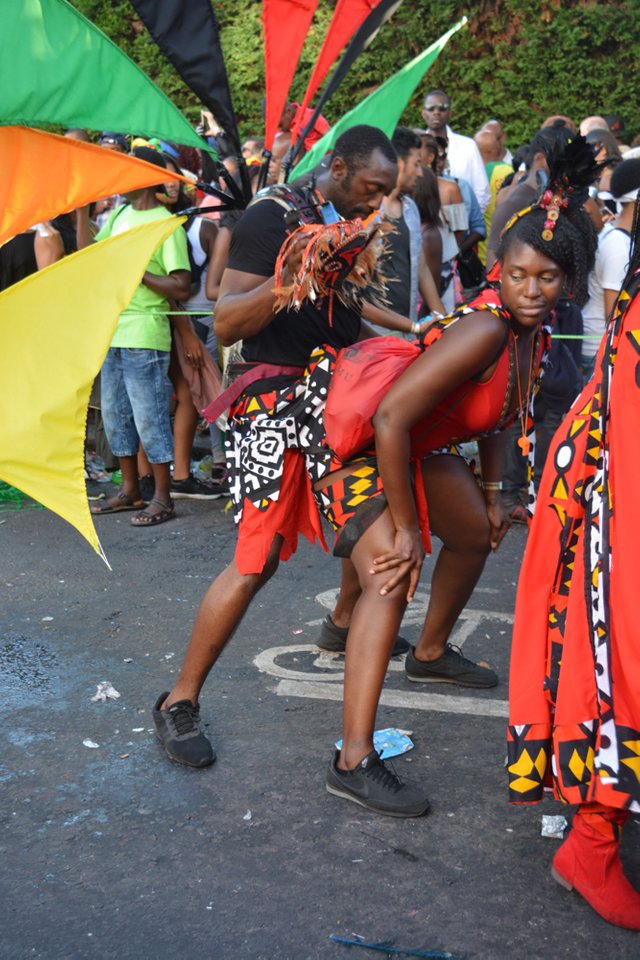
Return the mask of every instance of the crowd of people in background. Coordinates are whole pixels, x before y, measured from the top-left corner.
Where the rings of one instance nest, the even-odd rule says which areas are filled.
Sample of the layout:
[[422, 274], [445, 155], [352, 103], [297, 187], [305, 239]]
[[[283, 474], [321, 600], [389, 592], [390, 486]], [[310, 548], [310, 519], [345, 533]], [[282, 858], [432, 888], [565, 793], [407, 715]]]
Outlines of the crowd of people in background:
[[[628, 253], [635, 166], [627, 161], [640, 155], [636, 139], [628, 147], [624, 122], [619, 114], [588, 116], [578, 124], [561, 115], [548, 117], [528, 143], [509, 150], [506, 133], [499, 119], [488, 119], [471, 138], [451, 128], [452, 100], [445, 90], [433, 89], [424, 96], [423, 127], [398, 128], [392, 139], [399, 163], [398, 182], [381, 207], [396, 230], [389, 236], [387, 312], [369, 318], [375, 332], [408, 337], [419, 318], [447, 314], [481, 289], [495, 261], [501, 232], [514, 213], [535, 201], [543, 184], [549, 153], [557, 143], [578, 132], [586, 136], [603, 166], [587, 207], [601, 236], [587, 304], [567, 303], [558, 316], [556, 345], [538, 402], [541, 428], [538, 475], [549, 439], [584, 378], [588, 378]], [[96, 141], [105, 149], [141, 155], [192, 180], [192, 187], [172, 182], [153, 191], [154, 206], [172, 213], [204, 205], [209, 212], [191, 216], [185, 225], [189, 287], [182, 300], [164, 297], [171, 327], [168, 407], [171, 415], [172, 441], [167, 440], [171, 473], [152, 512], [156, 523], [175, 516], [171, 500], [183, 498], [213, 500], [228, 494], [222, 436], [215, 424], [210, 425], [212, 474], [207, 478], [191, 474], [192, 446], [197, 428], [205, 429], [189, 390], [190, 373], [202, 367], [203, 350], [223, 367], [226, 353], [219, 349], [213, 330], [213, 314], [233, 230], [241, 211], [215, 212], [216, 199], [199, 192], [194, 182], [205, 180], [225, 188], [208, 151], [106, 131]], [[77, 249], [75, 210], [14, 238], [0, 251], [0, 290]], [[157, 480], [143, 443], [136, 456], [136, 487], [126, 482], [117, 503], [113, 498], [95, 507], [96, 512], [142, 508], [156, 496]], [[271, 153], [267, 186], [282, 178], [282, 163], [290, 150], [297, 104], [287, 101]], [[505, 491], [512, 521], [525, 522], [526, 488], [521, 467], [512, 450], [505, 460]], [[89, 211], [92, 235], [101, 236], [108, 223], [117, 223], [129, 198], [116, 195], [96, 202]], [[238, 157], [223, 155], [229, 145], [210, 111], [202, 111], [199, 131], [217, 151], [232, 176], [238, 177]], [[104, 435], [99, 381], [92, 398], [98, 451], [106, 466], [117, 470], [118, 459]], [[245, 140], [241, 149], [255, 193], [263, 160], [264, 139], [256, 133]], [[308, 150], [329, 128], [320, 116], [303, 143]], [[89, 142], [87, 131], [74, 129], [65, 135]], [[624, 170], [613, 176], [625, 157]]]

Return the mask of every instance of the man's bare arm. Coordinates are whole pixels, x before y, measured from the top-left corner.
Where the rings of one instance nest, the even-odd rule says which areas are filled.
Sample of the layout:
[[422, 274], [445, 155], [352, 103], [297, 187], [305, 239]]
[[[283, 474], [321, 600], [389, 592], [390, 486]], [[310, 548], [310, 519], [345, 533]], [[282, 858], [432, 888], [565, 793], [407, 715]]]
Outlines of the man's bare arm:
[[219, 343], [225, 346], [230, 346], [239, 340], [254, 336], [270, 324], [275, 314], [274, 277], [266, 278], [253, 274], [227, 269], [223, 275], [214, 314], [214, 330]]
[[[265, 278], [259, 275], [227, 268], [223, 274], [214, 314], [214, 330], [219, 342], [224, 346], [230, 346], [239, 340], [254, 336], [268, 326], [274, 319], [276, 302], [274, 277]], [[301, 261], [302, 252], [308, 241], [308, 237], [301, 237], [291, 245], [287, 262], [289, 275], [294, 276], [298, 271]]]

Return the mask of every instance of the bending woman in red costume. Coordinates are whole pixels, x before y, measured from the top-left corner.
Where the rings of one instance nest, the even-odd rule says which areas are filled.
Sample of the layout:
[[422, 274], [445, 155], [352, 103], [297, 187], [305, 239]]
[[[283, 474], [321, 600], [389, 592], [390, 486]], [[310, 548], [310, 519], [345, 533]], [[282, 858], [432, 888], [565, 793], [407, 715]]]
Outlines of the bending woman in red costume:
[[552, 876], [564, 887], [577, 890], [607, 922], [640, 931], [640, 895], [624, 876], [619, 855], [620, 830], [631, 812], [640, 813], [640, 643], [638, 631], [637, 563], [640, 528], [638, 489], [640, 418], [640, 251], [637, 209], [634, 248], [626, 280], [598, 354], [594, 374], [554, 437], [542, 478], [539, 497], [523, 563], [517, 598], [510, 680], [509, 773], [510, 798], [515, 804], [541, 801], [545, 783], [552, 780], [555, 798], [578, 805], [569, 835], [553, 858]]
[[[499, 257], [502, 267], [499, 298], [490, 291], [458, 313], [390, 389], [375, 414], [375, 451], [368, 451], [345, 464], [332, 457], [307, 457], [320, 505], [339, 532], [337, 551], [352, 556], [362, 589], [351, 623], [346, 651], [343, 744], [327, 771], [328, 791], [389, 816], [418, 816], [430, 806], [420, 788], [399, 781], [380, 761], [372, 743], [376, 711], [390, 653], [407, 602], [413, 598], [421, 572], [428, 530], [420, 503], [428, 502], [430, 528], [443, 542], [432, 576], [430, 602], [421, 641], [406, 659], [410, 679], [458, 676], [467, 668], [476, 686], [480, 667], [462, 658], [447, 645], [448, 637], [476, 585], [490, 550], [497, 548], [507, 530], [508, 520], [500, 502], [501, 446], [500, 429], [520, 417], [523, 453], [530, 444], [531, 427], [526, 414], [541, 358], [544, 335], [541, 328], [567, 284], [586, 296], [586, 278], [594, 257], [595, 235], [588, 219], [578, 207], [553, 216], [554, 231], [547, 230], [551, 209], [535, 208], [519, 218], [504, 236]], [[441, 451], [444, 445], [478, 436], [484, 489], [480, 488], [462, 457]], [[309, 393], [326, 398], [332, 364], [322, 352], [309, 373]]]

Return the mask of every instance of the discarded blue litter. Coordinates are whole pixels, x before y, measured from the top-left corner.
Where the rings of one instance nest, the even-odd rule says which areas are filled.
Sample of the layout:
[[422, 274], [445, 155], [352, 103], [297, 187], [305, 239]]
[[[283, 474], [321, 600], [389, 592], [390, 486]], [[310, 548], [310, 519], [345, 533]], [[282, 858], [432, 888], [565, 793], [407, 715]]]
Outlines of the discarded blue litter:
[[[412, 749], [414, 745], [407, 732], [394, 728], [388, 728], [374, 732], [374, 747], [378, 752], [383, 760], [391, 758], [405, 753]], [[342, 746], [342, 739], [334, 745], [339, 751]]]
[[356, 939], [345, 938], [330, 934], [329, 939], [334, 942], [340, 943], [349, 947], [355, 946], [380, 952], [390, 956], [406, 956], [422, 958], [425, 960], [463, 960], [463, 958], [457, 957], [448, 952], [412, 949], [396, 947], [391, 943], [369, 943], [360, 938]]

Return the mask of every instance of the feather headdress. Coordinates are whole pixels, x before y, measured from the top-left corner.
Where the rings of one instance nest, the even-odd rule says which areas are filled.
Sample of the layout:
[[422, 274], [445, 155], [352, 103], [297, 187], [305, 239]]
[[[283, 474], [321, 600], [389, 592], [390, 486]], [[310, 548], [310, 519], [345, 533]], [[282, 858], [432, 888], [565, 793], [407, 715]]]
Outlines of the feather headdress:
[[[329, 321], [331, 322], [333, 296], [337, 296], [344, 304], [353, 305], [357, 291], [367, 288], [383, 298], [386, 287], [385, 279], [380, 269], [380, 259], [385, 249], [384, 234], [394, 228], [376, 213], [364, 220], [357, 219], [341, 221], [331, 224], [305, 224], [296, 229], [287, 239], [280, 250], [275, 269], [276, 312], [285, 309], [299, 309], [306, 298], [312, 302], [324, 298], [329, 298]], [[302, 236], [308, 238], [297, 273], [291, 277], [288, 265], [288, 259], [294, 244]]]

